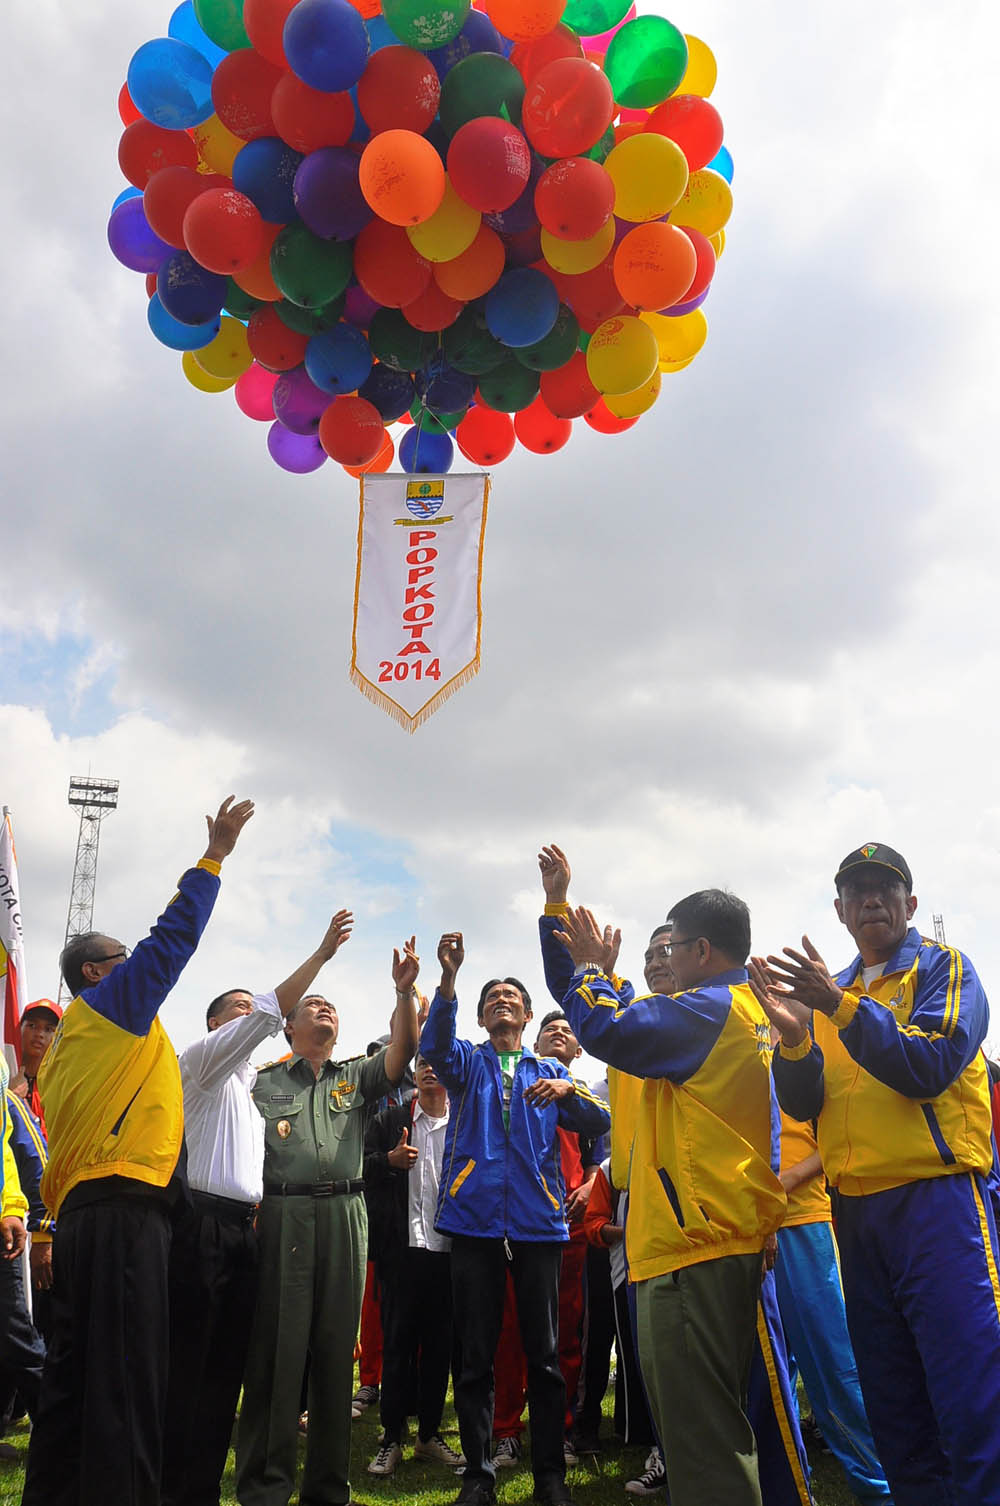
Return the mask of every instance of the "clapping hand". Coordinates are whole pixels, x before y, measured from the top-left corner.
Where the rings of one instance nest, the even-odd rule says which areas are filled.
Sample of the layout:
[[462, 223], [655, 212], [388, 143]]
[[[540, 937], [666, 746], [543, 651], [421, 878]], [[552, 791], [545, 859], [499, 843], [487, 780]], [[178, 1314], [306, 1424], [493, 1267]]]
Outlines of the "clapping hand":
[[407, 995], [413, 990], [419, 971], [419, 958], [415, 950], [415, 934], [404, 944], [402, 956], [398, 949], [394, 949], [393, 956], [392, 975], [397, 994]]

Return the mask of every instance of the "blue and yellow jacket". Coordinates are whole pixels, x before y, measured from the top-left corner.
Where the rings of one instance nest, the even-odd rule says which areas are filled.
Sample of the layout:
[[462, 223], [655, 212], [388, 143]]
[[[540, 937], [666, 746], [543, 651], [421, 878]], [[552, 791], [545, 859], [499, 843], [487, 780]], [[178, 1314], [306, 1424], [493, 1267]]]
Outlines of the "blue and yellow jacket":
[[32, 1235], [33, 1243], [50, 1242], [54, 1233], [54, 1221], [41, 1196], [40, 1185], [48, 1159], [46, 1138], [39, 1122], [24, 1100], [8, 1090], [6, 1098], [10, 1127], [10, 1143], [17, 1167], [20, 1185], [27, 1203], [26, 1227]]
[[26, 1216], [28, 1205], [20, 1184], [17, 1166], [11, 1142], [12, 1125], [8, 1109], [8, 1097], [9, 1069], [5, 1055], [0, 1050], [0, 1141], [2, 1145], [2, 1156], [0, 1160], [0, 1217], [17, 1217], [23, 1220]]
[[182, 876], [177, 895], [133, 954], [94, 986], [83, 990], [67, 1007], [39, 1071], [49, 1142], [49, 1161], [42, 1183], [42, 1196], [55, 1217], [67, 1193], [85, 1181], [114, 1176], [129, 1178], [156, 1188], [166, 1188], [177, 1164], [183, 1134], [183, 1100], [177, 1056], [157, 1014], [198, 944], [219, 892], [219, 864], [204, 859]]
[[775, 1080], [782, 1107], [795, 1119], [817, 1119], [817, 1137], [826, 1177], [844, 1195], [865, 1195], [923, 1179], [972, 1171], [987, 1175], [993, 1164], [988, 1074], [981, 1048], [988, 1024], [989, 1005], [973, 966], [962, 953], [923, 938], [911, 927], [880, 977], [865, 987], [860, 955], [836, 977], [845, 997], [833, 1017], [814, 1013], [811, 1035], [792, 1051], [780, 1046], [774, 1057]]
[[[554, 1059], [538, 1057], [526, 1047], [514, 1071], [509, 1133], [504, 1124], [502, 1075], [499, 1057], [488, 1039], [477, 1045], [455, 1037], [457, 1000], [446, 1001], [437, 992], [422, 1030], [419, 1049], [449, 1092], [450, 1106], [435, 1227], [445, 1234], [526, 1241], [567, 1241], [569, 1233], [564, 1211], [558, 1126], [590, 1137], [606, 1133], [610, 1126], [609, 1107]], [[548, 1105], [537, 1106], [524, 1102], [524, 1093], [538, 1078], [567, 1078], [575, 1083], [575, 1093]]]
[[[724, 1255], [759, 1252], [785, 1216], [786, 1197], [777, 1174], [777, 1113], [772, 1100], [769, 1025], [747, 982], [746, 970], [741, 967], [719, 975], [702, 988], [670, 996], [636, 997], [599, 972], [573, 973], [562, 1007], [586, 1051], [642, 1081], [638, 1097], [629, 1176], [629, 1216], [625, 1235], [630, 1280], [639, 1281]], [[543, 949], [560, 946], [550, 934], [559, 922], [542, 917]]]

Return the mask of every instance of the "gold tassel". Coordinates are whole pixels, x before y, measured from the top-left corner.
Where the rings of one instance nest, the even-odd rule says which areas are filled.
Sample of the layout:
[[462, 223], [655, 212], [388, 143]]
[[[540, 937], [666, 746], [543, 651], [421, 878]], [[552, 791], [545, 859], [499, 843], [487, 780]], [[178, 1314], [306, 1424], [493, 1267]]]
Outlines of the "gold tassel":
[[352, 665], [349, 672], [351, 680], [363, 695], [400, 725], [403, 729], [412, 734], [441, 706], [457, 691], [465, 686], [480, 670], [480, 655], [475, 658], [413, 716], [409, 714]]

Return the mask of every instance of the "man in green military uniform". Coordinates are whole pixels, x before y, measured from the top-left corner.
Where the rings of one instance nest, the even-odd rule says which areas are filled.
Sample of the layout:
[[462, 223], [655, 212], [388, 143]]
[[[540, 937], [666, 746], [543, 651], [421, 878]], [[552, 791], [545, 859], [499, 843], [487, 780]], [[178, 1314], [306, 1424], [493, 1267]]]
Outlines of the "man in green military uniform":
[[339, 1026], [336, 1008], [320, 995], [307, 995], [289, 1014], [285, 1025], [293, 1055], [259, 1071], [252, 1096], [265, 1122], [264, 1194], [259, 1214], [260, 1282], [248, 1357], [237, 1447], [237, 1497], [242, 1506], [287, 1506], [294, 1487], [300, 1394], [307, 1353], [310, 1358], [308, 1405], [310, 1420], [300, 1506], [343, 1506], [351, 1500], [349, 1477], [354, 1348], [359, 1324], [366, 1263], [367, 1221], [361, 1176], [366, 1119], [379, 1098], [400, 1082], [418, 1041], [415, 983], [419, 965], [413, 938], [392, 960], [396, 999], [389, 1043], [373, 1056], [332, 1062]]

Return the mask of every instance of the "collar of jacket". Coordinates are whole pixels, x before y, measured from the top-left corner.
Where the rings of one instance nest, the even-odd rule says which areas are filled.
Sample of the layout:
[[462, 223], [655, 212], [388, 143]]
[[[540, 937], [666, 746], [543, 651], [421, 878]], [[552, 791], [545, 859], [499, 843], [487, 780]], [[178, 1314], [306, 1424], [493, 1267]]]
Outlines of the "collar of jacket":
[[[914, 927], [909, 927], [894, 955], [884, 965], [882, 977], [908, 971], [913, 964], [923, 943], [921, 933]], [[835, 976], [835, 982], [842, 988], [848, 988], [859, 978], [863, 964], [859, 953], [848, 966]]]

